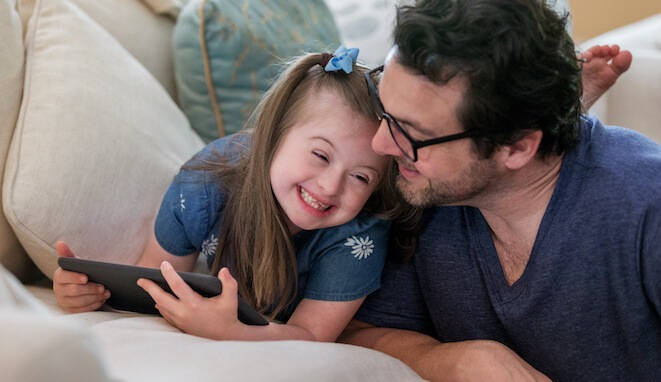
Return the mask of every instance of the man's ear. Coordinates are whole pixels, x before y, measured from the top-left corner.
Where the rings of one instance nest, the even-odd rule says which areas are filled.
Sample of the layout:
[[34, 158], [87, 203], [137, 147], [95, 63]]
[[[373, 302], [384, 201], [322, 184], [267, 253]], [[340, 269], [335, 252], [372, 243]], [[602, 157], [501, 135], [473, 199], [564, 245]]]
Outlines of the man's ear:
[[543, 134], [541, 130], [533, 130], [528, 133], [512, 144], [503, 147], [502, 155], [504, 155], [503, 162], [505, 167], [511, 170], [517, 170], [523, 167], [536, 157]]

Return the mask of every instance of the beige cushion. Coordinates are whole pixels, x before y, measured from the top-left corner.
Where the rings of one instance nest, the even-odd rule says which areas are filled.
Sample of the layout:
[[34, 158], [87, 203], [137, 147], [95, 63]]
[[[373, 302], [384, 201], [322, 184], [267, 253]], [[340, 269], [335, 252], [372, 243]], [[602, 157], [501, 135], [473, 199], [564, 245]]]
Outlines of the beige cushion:
[[68, 0], [75, 4], [106, 30], [144, 66], [165, 88], [173, 99], [176, 99], [176, 88], [174, 76], [172, 45], [172, 31], [174, 27], [174, 20], [156, 14], [140, 0]]
[[[0, 0], [0, 58], [0, 99], [0, 177], [4, 169], [5, 159], [18, 114], [22, 92], [24, 59], [23, 52], [23, 45], [21, 29], [21, 21], [15, 7], [15, 0]], [[25, 253], [9, 225], [2, 214], [0, 214], [0, 263], [20, 278], [26, 280], [34, 271], [34, 266]]]
[[[174, 78], [172, 43], [172, 31], [174, 27], [174, 20], [169, 17], [158, 15], [141, 0], [67, 0], [77, 6], [107, 31], [143, 65], [165, 88], [172, 97], [176, 99], [176, 88]], [[32, 15], [35, 0], [18, 0], [25, 26]]]
[[70, 2], [63, 0], [42, 0], [37, 2], [26, 36], [26, 79], [21, 110], [7, 160], [3, 193], [5, 215], [31, 258], [49, 278], [56, 267], [55, 241], [66, 240], [80, 257], [134, 264], [142, 250], [152, 226], [151, 222], [166, 188], [180, 165], [202, 147], [202, 142], [190, 128], [186, 119], [159, 83], [113, 37]]
[[183, 7], [188, 0], [143, 0], [152, 10], [158, 14], [166, 15], [170, 17], [175, 21]]

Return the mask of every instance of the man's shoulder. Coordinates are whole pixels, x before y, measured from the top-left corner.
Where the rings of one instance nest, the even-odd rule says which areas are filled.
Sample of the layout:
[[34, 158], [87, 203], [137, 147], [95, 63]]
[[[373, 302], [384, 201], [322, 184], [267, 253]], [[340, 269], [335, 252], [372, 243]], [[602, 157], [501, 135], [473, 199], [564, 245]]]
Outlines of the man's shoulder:
[[661, 185], [661, 146], [645, 136], [633, 130], [622, 127], [605, 125], [593, 117], [588, 117], [583, 120], [581, 140], [574, 157], [576, 161], [584, 167], [601, 175], [604, 181], [611, 183], [621, 182], [634, 185]]
[[646, 161], [657, 167], [661, 167], [661, 146], [646, 136], [634, 130], [623, 127], [611, 125], [605, 125], [595, 117], [586, 117], [582, 119], [581, 136], [581, 142], [579, 146], [579, 158], [586, 160], [593, 160], [600, 166], [620, 165], [628, 163], [636, 163], [640, 161]]

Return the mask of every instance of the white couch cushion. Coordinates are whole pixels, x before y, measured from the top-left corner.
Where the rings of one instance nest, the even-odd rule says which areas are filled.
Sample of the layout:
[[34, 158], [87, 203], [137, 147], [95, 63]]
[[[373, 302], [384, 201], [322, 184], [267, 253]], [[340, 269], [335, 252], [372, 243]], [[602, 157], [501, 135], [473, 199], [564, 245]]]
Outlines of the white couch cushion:
[[633, 61], [629, 70], [622, 75], [611, 89], [591, 108], [590, 113], [596, 115], [605, 123], [617, 125], [637, 130], [661, 144], [661, 86], [661, 13], [638, 22], [630, 24], [606, 33], [584, 43], [580, 46], [585, 49], [598, 44], [619, 44], [621, 48], [631, 50], [633, 57]]
[[0, 380], [5, 381], [37, 382], [46, 381], [111, 381], [96, 342], [88, 329], [64, 318], [41, 315], [34, 312], [4, 307], [0, 307], [0, 335], [3, 344], [0, 348]]
[[[235, 341], [214, 341], [182, 333], [170, 326], [160, 317], [139, 316], [103, 321], [90, 326], [92, 333], [98, 338], [113, 376], [124, 381], [145, 381], [154, 379], [154, 373], [158, 372], [158, 381], [256, 381], [307, 381], [324, 382], [343, 381], [347, 382], [380, 381], [423, 381], [420, 377], [402, 362], [383, 353], [360, 347], [341, 344], [304, 341], [269, 341], [265, 342]], [[84, 313], [76, 317], [92, 315], [94, 313]]]
[[164, 191], [178, 167], [203, 145], [171, 98], [154, 78], [109, 34], [70, 2], [63, 0], [42, 0], [37, 2], [26, 38], [25, 88], [21, 110], [7, 160], [3, 196], [5, 214], [24, 247], [42, 272], [51, 277], [56, 265], [56, 256], [53, 247], [57, 239], [69, 242], [74, 252], [82, 257], [134, 264], [141, 252], [151, 229], [151, 223]]
[[[4, 170], [4, 166], [8, 148], [12, 136], [19, 111], [23, 81], [24, 52], [22, 34], [22, 27], [15, 0], [0, 0], [0, 58], [0, 100], [0, 177]], [[30, 272], [34, 273], [34, 266], [25, 253], [4, 216], [0, 213], [0, 263], [21, 279], [29, 278]]]
[[108, 381], [107, 374], [99, 352], [99, 346], [94, 342], [88, 329], [83, 325], [65, 318], [56, 318], [37, 300], [29, 294], [13, 275], [0, 266], [0, 337], [2, 341], [0, 348], [0, 381], [38, 382], [43, 381]]

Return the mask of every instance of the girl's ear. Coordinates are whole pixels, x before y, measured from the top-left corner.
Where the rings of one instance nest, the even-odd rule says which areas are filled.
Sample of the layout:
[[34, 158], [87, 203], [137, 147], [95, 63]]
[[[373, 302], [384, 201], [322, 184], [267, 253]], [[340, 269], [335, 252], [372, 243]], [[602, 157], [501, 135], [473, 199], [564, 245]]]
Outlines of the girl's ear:
[[541, 130], [534, 130], [527, 134], [511, 145], [503, 146], [501, 153], [504, 157], [502, 162], [507, 169], [513, 170], [517, 170], [523, 167], [531, 161], [536, 156], [543, 134]]

